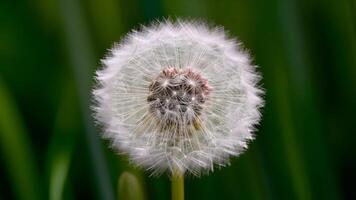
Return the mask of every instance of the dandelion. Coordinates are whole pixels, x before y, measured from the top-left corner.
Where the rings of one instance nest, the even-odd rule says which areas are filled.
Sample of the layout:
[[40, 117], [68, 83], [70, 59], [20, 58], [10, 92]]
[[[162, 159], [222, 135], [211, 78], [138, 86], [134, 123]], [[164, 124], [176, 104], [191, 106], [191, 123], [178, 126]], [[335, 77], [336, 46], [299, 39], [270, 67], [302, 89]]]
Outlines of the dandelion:
[[139, 31], [132, 31], [121, 43], [114, 46], [103, 62], [104, 67], [98, 71], [96, 77], [98, 85], [93, 91], [96, 103], [94, 107], [96, 119], [103, 125], [104, 132], [103, 137], [110, 140], [113, 148], [119, 152], [127, 154], [133, 163], [150, 171], [155, 175], [165, 172], [171, 173], [200, 175], [205, 172], [213, 171], [214, 167], [227, 165], [231, 156], [238, 156], [246, 149], [249, 141], [253, 139], [254, 126], [260, 121], [260, 115], [259, 108], [263, 106], [262, 91], [257, 85], [260, 77], [255, 71], [255, 66], [251, 64], [248, 53], [242, 49], [241, 44], [235, 40], [228, 38], [222, 28], [210, 28], [202, 23], [182, 21], [172, 22], [167, 21], [156, 23], [148, 27], [144, 27]]

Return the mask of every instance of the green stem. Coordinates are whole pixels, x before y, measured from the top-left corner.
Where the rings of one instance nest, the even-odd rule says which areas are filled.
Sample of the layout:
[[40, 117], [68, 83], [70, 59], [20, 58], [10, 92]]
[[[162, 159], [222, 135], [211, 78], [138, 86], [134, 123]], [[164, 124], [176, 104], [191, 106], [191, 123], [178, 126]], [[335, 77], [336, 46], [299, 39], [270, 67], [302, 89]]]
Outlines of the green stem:
[[173, 173], [172, 178], [172, 200], [184, 200], [184, 176], [182, 174], [178, 173]]

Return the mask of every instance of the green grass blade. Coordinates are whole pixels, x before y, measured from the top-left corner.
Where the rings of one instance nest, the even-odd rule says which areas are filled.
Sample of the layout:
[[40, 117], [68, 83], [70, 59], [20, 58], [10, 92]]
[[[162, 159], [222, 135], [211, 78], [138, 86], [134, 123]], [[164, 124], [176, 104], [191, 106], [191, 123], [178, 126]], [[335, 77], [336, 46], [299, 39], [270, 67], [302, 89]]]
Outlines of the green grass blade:
[[61, 99], [53, 130], [52, 136], [47, 156], [48, 160], [47, 168], [49, 172], [49, 200], [58, 200], [63, 199], [63, 194], [71, 162], [74, 144], [78, 135], [80, 121], [79, 123], [79, 110], [75, 96], [75, 91], [70, 87], [69, 83], [64, 89], [63, 95], [61, 95], [62, 99]]
[[32, 152], [31, 146], [24, 124], [13, 100], [2, 81], [0, 79], [0, 140], [1, 156], [10, 179], [12, 183], [15, 195], [17, 199], [30, 200], [36, 200], [41, 199], [41, 196], [39, 188], [39, 180], [40, 180]]
[[74, 74], [80, 101], [80, 108], [85, 126], [85, 131], [91, 157], [92, 157], [93, 174], [98, 183], [97, 184], [99, 194], [101, 199], [110, 200], [114, 199], [113, 190], [108, 172], [108, 167], [101, 148], [99, 136], [96, 132], [94, 127], [94, 123], [90, 113], [90, 100], [91, 82], [93, 75], [93, 69], [96, 64], [94, 55], [94, 51], [89, 38], [89, 31], [87, 30], [85, 18], [80, 7], [79, 1], [75, 0], [65, 0], [59, 1], [60, 7], [60, 11], [63, 25], [63, 29], [65, 33], [64, 39], [68, 47], [71, 65], [73, 68]]

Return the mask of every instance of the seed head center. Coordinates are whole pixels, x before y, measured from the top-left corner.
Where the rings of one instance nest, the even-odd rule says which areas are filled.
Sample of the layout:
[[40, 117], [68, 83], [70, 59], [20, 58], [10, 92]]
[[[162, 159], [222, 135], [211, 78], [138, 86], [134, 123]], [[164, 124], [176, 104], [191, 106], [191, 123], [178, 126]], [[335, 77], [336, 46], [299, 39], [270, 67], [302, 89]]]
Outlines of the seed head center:
[[178, 126], [182, 125], [193, 124], [201, 113], [203, 106], [207, 99], [212, 88], [209, 85], [207, 80], [199, 73], [195, 71], [190, 67], [181, 69], [182, 68], [169, 67], [162, 70], [149, 86], [149, 94], [147, 98], [149, 105], [150, 111], [161, 123]]

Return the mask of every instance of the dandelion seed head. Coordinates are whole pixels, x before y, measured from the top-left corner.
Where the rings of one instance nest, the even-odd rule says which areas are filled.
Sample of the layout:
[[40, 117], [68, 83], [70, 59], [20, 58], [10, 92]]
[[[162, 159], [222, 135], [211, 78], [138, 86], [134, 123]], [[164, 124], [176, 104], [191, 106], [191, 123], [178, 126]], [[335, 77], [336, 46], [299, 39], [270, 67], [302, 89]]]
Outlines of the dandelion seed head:
[[128, 35], [124, 41], [112, 48], [110, 53], [103, 61], [103, 68], [97, 71], [97, 77], [98, 85], [93, 92], [96, 103], [94, 106], [95, 116], [99, 123], [103, 125], [103, 137], [110, 140], [113, 148], [119, 152], [128, 154], [130, 159], [135, 165], [143, 167], [156, 175], [166, 172], [178, 171], [183, 174], [188, 173], [199, 175], [204, 172], [213, 171], [214, 166], [224, 166], [228, 164], [231, 156], [238, 156], [246, 149], [249, 141], [253, 139], [254, 126], [260, 121], [260, 109], [264, 103], [261, 97], [263, 90], [257, 86], [260, 77], [251, 63], [248, 55], [236, 40], [229, 39], [221, 28], [208, 28], [204, 23], [183, 21], [176, 22], [160, 22], [133, 32]]
[[[208, 94], [210, 93], [211, 88], [208, 84], [208, 81], [198, 73], [193, 71], [193, 69], [189, 67], [185, 68], [179, 68], [169, 67], [162, 70], [149, 86], [149, 94], [147, 98], [149, 105], [151, 114], [156, 118], [158, 125], [165, 129], [168, 125], [178, 129], [173, 131], [177, 132], [184, 131], [188, 127], [180, 127], [183, 126], [187, 126], [192, 125], [194, 121], [196, 121], [202, 110]], [[184, 133], [176, 133], [180, 135]]]

